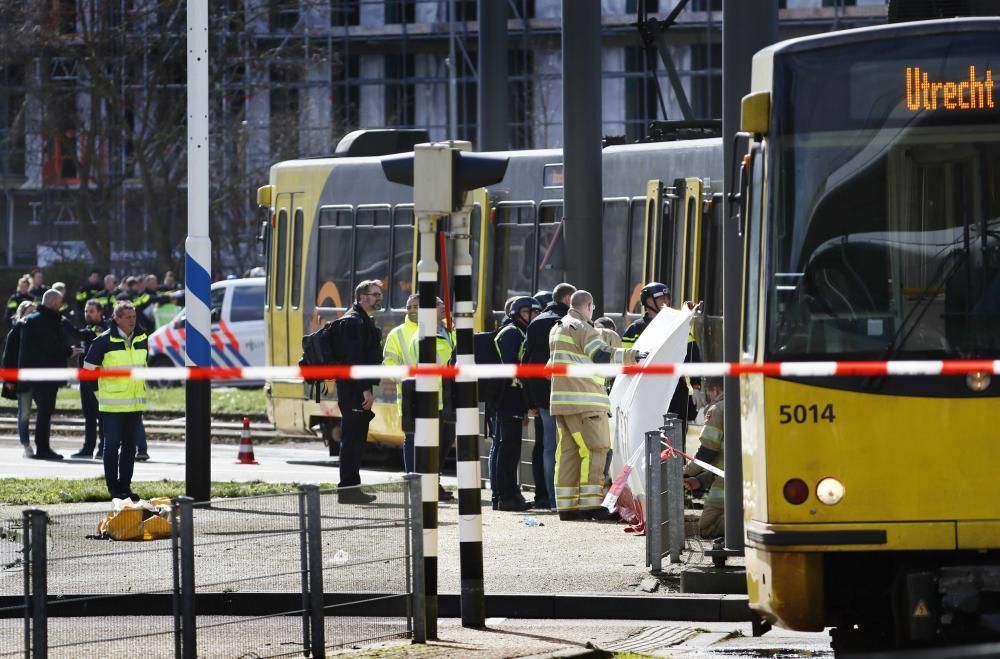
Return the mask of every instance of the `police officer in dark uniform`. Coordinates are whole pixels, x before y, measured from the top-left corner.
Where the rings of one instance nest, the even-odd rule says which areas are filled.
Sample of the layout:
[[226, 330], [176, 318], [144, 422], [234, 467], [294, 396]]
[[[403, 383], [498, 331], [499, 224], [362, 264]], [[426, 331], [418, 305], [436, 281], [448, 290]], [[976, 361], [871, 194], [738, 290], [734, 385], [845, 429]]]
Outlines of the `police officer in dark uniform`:
[[[70, 457], [88, 459], [94, 458], [103, 459], [103, 449], [104, 439], [103, 424], [100, 417], [97, 396], [97, 381], [82, 381], [80, 383], [81, 408], [85, 419], [85, 433], [82, 449]], [[84, 326], [76, 332], [83, 351], [79, 358], [78, 368], [84, 368], [84, 357], [95, 339], [109, 328], [103, 317], [103, 309], [96, 300], [92, 299], [85, 303], [83, 315]]]
[[[505, 384], [498, 402], [498, 445], [492, 487], [497, 510], [525, 511], [529, 506], [521, 493], [518, 483], [518, 466], [520, 461], [523, 421], [528, 409], [520, 381], [515, 379]], [[495, 342], [501, 362], [505, 364], [520, 364], [521, 350], [527, 326], [541, 311], [541, 306], [533, 297], [523, 296], [512, 301], [509, 316], [512, 322], [501, 329], [495, 337]]]
[[75, 295], [77, 318], [83, 319], [85, 315], [87, 302], [97, 297], [103, 289], [102, 280], [100, 271], [95, 269], [90, 272], [87, 280], [78, 290]]
[[[360, 491], [360, 466], [367, 440], [369, 423], [374, 416], [372, 408], [374, 402], [373, 387], [378, 384], [378, 380], [336, 380], [337, 397], [342, 416], [342, 431], [340, 455], [340, 478], [339, 487], [338, 498], [341, 503], [371, 503], [377, 497]], [[380, 365], [382, 361], [381, 331], [377, 328], [372, 319], [373, 314], [382, 309], [383, 290], [378, 280], [366, 280], [357, 285], [354, 294], [355, 303], [343, 316], [333, 339], [339, 343], [333, 353], [340, 356], [343, 364], [356, 365]]]
[[21, 302], [26, 301], [35, 302], [34, 296], [30, 294], [31, 283], [31, 279], [29, 275], [25, 275], [18, 279], [16, 292], [8, 298], [7, 305], [5, 311], [5, 329], [9, 330], [12, 326], [12, 319]]

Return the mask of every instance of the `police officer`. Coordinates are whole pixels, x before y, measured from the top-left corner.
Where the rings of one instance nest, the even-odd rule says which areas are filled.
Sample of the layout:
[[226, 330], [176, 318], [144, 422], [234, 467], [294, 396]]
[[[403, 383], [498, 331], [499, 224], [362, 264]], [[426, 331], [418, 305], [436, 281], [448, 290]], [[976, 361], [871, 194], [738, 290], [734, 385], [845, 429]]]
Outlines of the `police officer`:
[[104, 276], [103, 287], [99, 293], [94, 297], [101, 306], [105, 315], [105, 321], [111, 318], [119, 292], [117, 288], [118, 286], [118, 279], [112, 274], [108, 274]]
[[[530, 378], [523, 381], [528, 407], [537, 409], [542, 432], [536, 432], [536, 448], [542, 445], [542, 464], [541, 477], [535, 469], [536, 500], [533, 507], [555, 509], [556, 505], [554, 486], [555, 480], [555, 457], [557, 437], [556, 422], [549, 411], [550, 381], [546, 378]], [[527, 329], [521, 363], [545, 365], [549, 359], [549, 334], [552, 328], [569, 310], [570, 299], [576, 288], [568, 283], [560, 283], [554, 288], [549, 303], [544, 306], [544, 311], [532, 320]], [[533, 451], [533, 468], [536, 463]]]
[[[699, 524], [699, 533], [705, 539], [721, 537], [724, 532], [724, 480], [692, 462], [686, 466], [684, 486], [690, 490], [700, 490], [709, 489], [703, 500], [703, 509]], [[705, 412], [705, 422], [699, 439], [700, 445], [695, 457], [720, 469], [724, 469], [724, 410], [723, 379], [718, 377], [705, 378], [706, 393], [710, 403]]]
[[12, 319], [20, 304], [25, 301], [35, 302], [34, 296], [30, 294], [31, 283], [31, 279], [29, 275], [24, 275], [18, 279], [17, 286], [15, 293], [8, 298], [7, 305], [5, 311], [5, 326], [8, 330], [13, 326]]
[[[146, 386], [144, 380], [128, 377], [110, 377], [98, 379], [97, 390], [98, 404], [105, 436], [103, 458], [105, 479], [108, 490], [113, 498], [138, 500], [139, 496], [130, 491], [138, 442], [143, 435], [142, 416], [146, 401]], [[136, 329], [136, 313], [131, 301], [120, 301], [115, 304], [110, 327], [94, 339], [86, 354], [83, 365], [84, 369], [146, 367], [148, 355], [147, 335]]]
[[29, 292], [37, 302], [41, 303], [44, 295], [48, 288], [44, 283], [44, 275], [40, 268], [33, 268], [30, 273], [31, 285]]
[[[608, 519], [610, 513], [602, 506], [606, 457], [610, 447], [610, 429], [608, 421], [610, 405], [603, 377], [552, 376], [550, 410], [557, 420], [558, 442], [556, 457], [556, 497], [560, 520], [591, 519], [599, 520]], [[633, 364], [647, 355], [631, 349], [611, 349], [591, 321], [594, 309], [593, 297], [588, 291], [578, 290], [571, 298], [571, 310], [553, 326], [550, 335], [550, 364], [577, 364], [600, 363]]]
[[[42, 296], [42, 302], [33, 313], [26, 318], [20, 336], [18, 368], [65, 368], [69, 357], [80, 352], [79, 348], [70, 348], [64, 339], [62, 320], [58, 310], [62, 304], [62, 295], [52, 288]], [[65, 382], [33, 382], [30, 386], [37, 408], [35, 439], [36, 447], [35, 459], [58, 460], [63, 457], [51, 450], [49, 443], [52, 413], [55, 408], [57, 393], [60, 386], [65, 386]]]
[[90, 272], [87, 280], [78, 290], [75, 296], [76, 308], [78, 318], [84, 318], [86, 311], [86, 306], [88, 301], [97, 297], [101, 292], [103, 288], [100, 271], [95, 269]]
[[[80, 381], [81, 408], [85, 419], [85, 434], [82, 448], [70, 457], [87, 459], [96, 458], [103, 459], [104, 437], [103, 421], [100, 416], [97, 395], [98, 384], [94, 381]], [[85, 303], [83, 314], [84, 326], [76, 332], [85, 355], [98, 336], [107, 331], [108, 327], [103, 318], [103, 310], [96, 300], [91, 299]], [[78, 366], [85, 369], [85, 358], [81, 354]]]
[[[505, 383], [497, 405], [497, 415], [498, 419], [496, 461], [492, 485], [497, 510], [522, 511], [529, 507], [520, 491], [518, 483], [518, 467], [520, 459], [523, 421], [528, 410], [520, 380], [516, 378]], [[509, 317], [512, 321], [498, 332], [494, 340], [502, 364], [519, 364], [526, 329], [530, 323], [542, 310], [535, 298], [523, 296], [515, 299], [511, 304]]]
[[[672, 302], [669, 288], [660, 282], [650, 282], [640, 290], [640, 301], [645, 314], [629, 325], [622, 336], [622, 345], [627, 348], [631, 347], [653, 319], [661, 310], [670, 306]], [[678, 382], [667, 410], [674, 413], [683, 421], [684, 432], [686, 435], [687, 423], [695, 418], [697, 411], [690, 399], [687, 383], [683, 379]], [[688, 337], [687, 349], [684, 363], [701, 362], [699, 349], [692, 330]], [[692, 388], [698, 390], [701, 386], [701, 377], [691, 377], [689, 381]]]
[[[367, 440], [369, 423], [374, 416], [372, 408], [374, 402], [373, 387], [378, 384], [377, 380], [345, 380], [336, 380], [337, 396], [342, 418], [342, 433], [340, 455], [340, 477], [338, 499], [341, 503], [371, 503], [376, 497], [361, 491], [360, 466]], [[354, 304], [343, 316], [336, 338], [340, 343], [334, 352], [343, 356], [344, 363], [351, 365], [380, 365], [382, 361], [381, 333], [372, 320], [373, 314], [382, 309], [383, 292], [380, 281], [367, 279], [356, 286], [354, 293]]]

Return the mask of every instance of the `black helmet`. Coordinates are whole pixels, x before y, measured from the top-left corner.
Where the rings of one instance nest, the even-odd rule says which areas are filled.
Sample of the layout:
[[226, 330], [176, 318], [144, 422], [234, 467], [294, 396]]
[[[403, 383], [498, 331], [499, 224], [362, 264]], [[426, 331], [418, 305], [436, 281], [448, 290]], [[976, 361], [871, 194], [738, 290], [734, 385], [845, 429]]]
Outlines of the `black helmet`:
[[553, 301], [553, 296], [552, 292], [544, 290], [539, 290], [533, 297], [539, 304], [543, 309], [549, 304]]
[[512, 302], [509, 314], [512, 317], [516, 317], [522, 309], [527, 309], [540, 311], [543, 309], [535, 298], [527, 296], [522, 296], [517, 298]]
[[654, 299], [661, 296], [670, 296], [670, 289], [664, 284], [657, 282], [650, 282], [640, 290], [640, 302], [643, 309], [646, 309], [646, 304], [649, 299]]

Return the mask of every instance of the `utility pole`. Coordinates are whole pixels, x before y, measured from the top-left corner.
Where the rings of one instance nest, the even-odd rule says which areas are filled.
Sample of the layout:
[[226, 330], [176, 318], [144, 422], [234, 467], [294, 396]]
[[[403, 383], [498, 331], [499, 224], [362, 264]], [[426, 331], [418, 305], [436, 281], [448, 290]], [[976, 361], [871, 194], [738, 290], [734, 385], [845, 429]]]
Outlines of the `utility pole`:
[[[207, 367], [211, 366], [209, 341], [211, 334], [211, 241], [209, 235], [209, 85], [208, 62], [208, 2], [190, 2], [187, 6], [187, 80], [188, 234], [185, 245], [186, 366]], [[211, 498], [211, 417], [211, 381], [189, 379], [186, 383], [186, 434], [185, 457], [186, 495], [200, 502]]]
[[[734, 137], [740, 129], [741, 101], [750, 92], [752, 55], [777, 40], [778, 0], [759, 0], [753, 3], [742, 0], [724, 0], [723, 11], [723, 121], [724, 189], [726, 193], [735, 189], [737, 181], [729, 180], [735, 170], [733, 160], [741, 161], [743, 154], [735, 152]], [[724, 420], [725, 490], [725, 547], [734, 555], [742, 555], [744, 534], [742, 502], [743, 489], [739, 377], [725, 377]], [[724, 362], [740, 362], [740, 321], [743, 263], [742, 238], [738, 215], [731, 210], [729, 201], [724, 195], [723, 232], [723, 340]]]
[[562, 0], [562, 37], [564, 126], [563, 133], [563, 164], [565, 176], [563, 233], [565, 240], [565, 253], [569, 256], [568, 281], [580, 289], [588, 290], [593, 295], [598, 311], [604, 308], [603, 286], [602, 183], [601, 2]]
[[509, 148], [508, 133], [508, 31], [507, 27], [508, 13], [508, 3], [501, 0], [479, 0], [478, 9], [479, 40], [478, 61], [478, 149], [482, 151], [505, 151]]

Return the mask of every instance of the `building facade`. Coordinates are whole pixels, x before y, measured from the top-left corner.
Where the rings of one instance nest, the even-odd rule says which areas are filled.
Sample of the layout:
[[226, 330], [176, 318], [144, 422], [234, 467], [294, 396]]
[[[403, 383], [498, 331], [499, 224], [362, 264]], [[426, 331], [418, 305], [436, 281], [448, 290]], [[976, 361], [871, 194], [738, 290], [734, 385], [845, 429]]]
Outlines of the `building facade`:
[[[167, 0], [45, 0], [45, 11], [29, 16], [50, 36], [45, 44], [30, 44], [20, 53], [0, 48], [0, 104], [0, 194], [3, 200], [0, 265], [27, 266], [74, 257], [118, 270], [140, 263], [148, 270], [182, 263], [186, 204], [183, 106], [184, 92], [183, 5]], [[360, 127], [426, 128], [433, 139], [477, 139], [477, 0], [212, 0], [210, 33], [214, 260], [220, 276], [255, 265], [253, 190], [266, 181], [269, 166], [281, 159], [330, 154], [341, 136]], [[631, 141], [642, 139], [651, 120], [682, 118], [680, 107], [656, 50], [644, 47], [636, 21], [641, 8], [662, 20], [676, 0], [602, 0], [602, 110], [604, 133]], [[562, 145], [561, 0], [497, 0], [509, 4], [508, 36], [509, 146], [514, 149], [557, 147]], [[721, 113], [721, 0], [691, 0], [668, 31], [669, 50], [696, 118], [719, 118]], [[886, 0], [780, 0], [781, 38], [886, 22]], [[108, 62], [97, 69], [90, 62], [104, 57]], [[456, 90], [452, 115], [449, 91]]]

